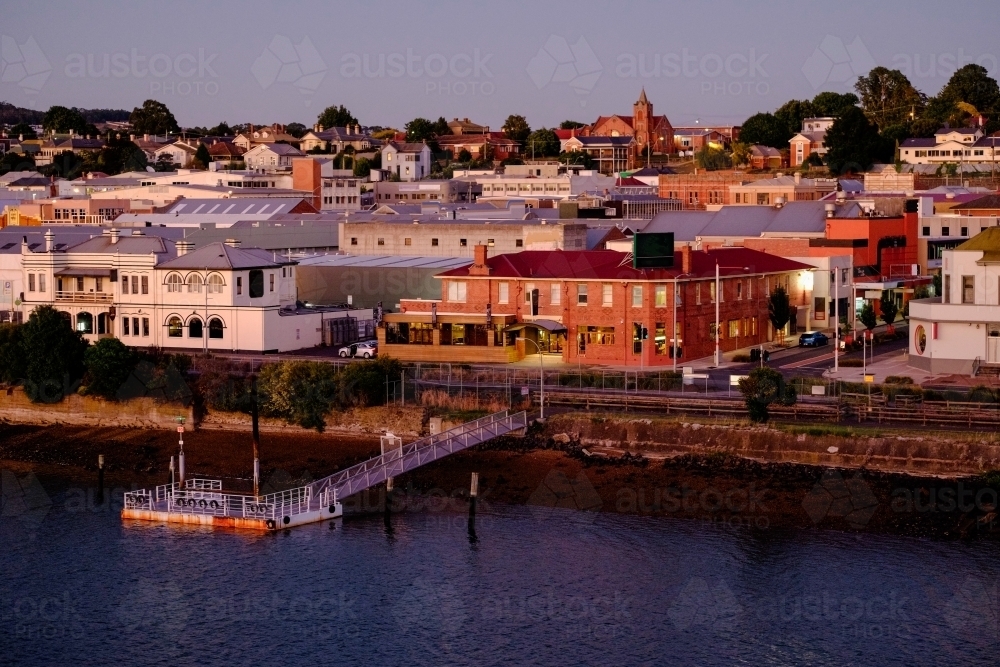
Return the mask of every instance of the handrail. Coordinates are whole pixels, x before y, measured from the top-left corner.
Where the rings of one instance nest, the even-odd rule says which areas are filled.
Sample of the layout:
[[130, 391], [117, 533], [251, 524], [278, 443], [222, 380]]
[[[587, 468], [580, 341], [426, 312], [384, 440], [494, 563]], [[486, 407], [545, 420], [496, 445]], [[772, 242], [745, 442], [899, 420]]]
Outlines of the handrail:
[[981, 357], [977, 356], [973, 361], [972, 370], [972, 377], [977, 377], [981, 366]]

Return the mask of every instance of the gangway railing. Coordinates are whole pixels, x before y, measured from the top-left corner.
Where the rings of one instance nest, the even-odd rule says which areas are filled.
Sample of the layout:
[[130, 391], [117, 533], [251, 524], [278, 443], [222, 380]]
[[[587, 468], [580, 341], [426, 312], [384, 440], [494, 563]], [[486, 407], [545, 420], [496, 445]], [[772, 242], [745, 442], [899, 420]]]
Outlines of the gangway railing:
[[455, 427], [439, 434], [434, 434], [390, 450], [381, 455], [314, 482], [310, 485], [321, 502], [335, 502], [385, 481], [389, 477], [394, 477], [453, 453], [472, 447], [493, 438], [524, 428], [528, 425], [527, 412], [511, 414], [507, 411], [501, 411]]

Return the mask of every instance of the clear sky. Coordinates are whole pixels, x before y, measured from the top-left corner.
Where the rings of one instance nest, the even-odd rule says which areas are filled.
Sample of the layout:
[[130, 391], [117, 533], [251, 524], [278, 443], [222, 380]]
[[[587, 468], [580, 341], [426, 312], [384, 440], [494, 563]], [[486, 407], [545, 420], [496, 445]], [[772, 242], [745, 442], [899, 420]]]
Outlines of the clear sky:
[[424, 0], [240, 0], [116, 0], [65, 2], [0, 0], [0, 100], [41, 110], [53, 105], [131, 109], [151, 97], [168, 104], [182, 126], [213, 125], [218, 122], [313, 122], [325, 105], [344, 104], [365, 124], [400, 126], [412, 117], [465, 117], [497, 128], [511, 112], [525, 115], [532, 127], [552, 126], [567, 118], [590, 123], [598, 114], [629, 113], [643, 85], [657, 113], [666, 113], [674, 125], [738, 123], [756, 111], [772, 110], [791, 98], [810, 98], [822, 90], [849, 91], [856, 77], [877, 64], [900, 69], [926, 94], [935, 94], [958, 65], [976, 61], [998, 75], [1000, 6], [996, 0], [841, 0], [836, 2], [727, 0], [684, 1]]

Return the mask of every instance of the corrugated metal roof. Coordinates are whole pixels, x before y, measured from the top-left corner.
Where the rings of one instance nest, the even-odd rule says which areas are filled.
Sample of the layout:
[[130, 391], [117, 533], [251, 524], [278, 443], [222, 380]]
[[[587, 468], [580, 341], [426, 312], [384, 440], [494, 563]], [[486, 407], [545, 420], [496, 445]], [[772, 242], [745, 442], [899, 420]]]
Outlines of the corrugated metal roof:
[[160, 264], [157, 268], [178, 269], [229, 269], [268, 268], [275, 267], [290, 263], [282, 258], [275, 258], [272, 253], [258, 248], [237, 248], [228, 246], [223, 243], [212, 243]]
[[299, 261], [299, 266], [334, 267], [412, 268], [441, 269], [450, 269], [471, 264], [470, 258], [405, 256], [369, 255], [332, 254], [304, 258]]

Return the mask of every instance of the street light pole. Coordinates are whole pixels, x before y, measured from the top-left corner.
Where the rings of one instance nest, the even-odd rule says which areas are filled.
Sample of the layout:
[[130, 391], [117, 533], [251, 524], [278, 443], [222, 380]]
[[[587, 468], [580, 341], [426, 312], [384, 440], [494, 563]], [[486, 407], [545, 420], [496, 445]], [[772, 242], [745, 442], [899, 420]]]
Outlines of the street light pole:
[[721, 362], [720, 339], [720, 267], [717, 260], [715, 267], [715, 345], [714, 364], [717, 368]]
[[834, 356], [835, 364], [834, 369], [835, 373], [839, 372], [839, 285], [837, 273], [841, 272], [839, 267], [835, 270], [834, 279], [835, 319], [835, 347]]

